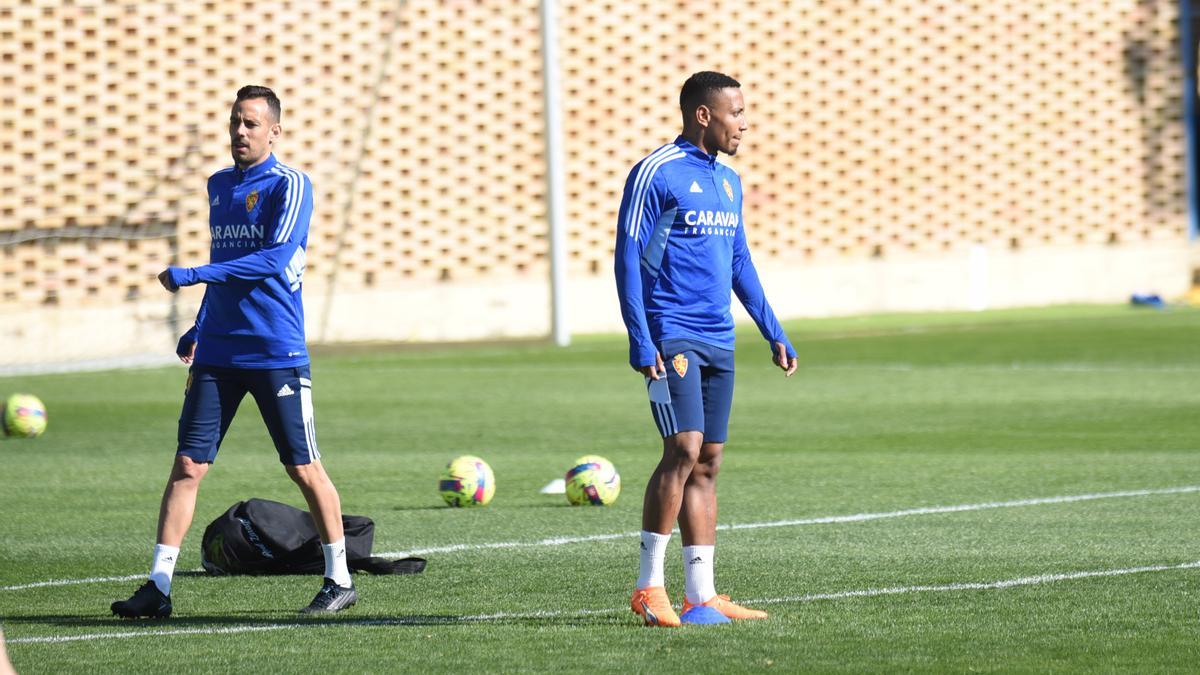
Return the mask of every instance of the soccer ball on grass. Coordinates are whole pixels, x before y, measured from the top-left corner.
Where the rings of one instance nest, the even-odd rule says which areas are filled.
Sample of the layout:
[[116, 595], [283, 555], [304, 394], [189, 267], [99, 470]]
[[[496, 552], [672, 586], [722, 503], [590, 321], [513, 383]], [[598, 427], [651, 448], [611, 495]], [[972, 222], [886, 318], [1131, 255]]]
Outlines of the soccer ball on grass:
[[458, 507], [484, 506], [490, 502], [495, 492], [495, 481], [493, 471], [485, 461], [475, 456], [466, 455], [457, 457], [450, 461], [441, 475], [439, 482], [439, 490], [442, 497], [449, 505]]
[[45, 407], [41, 400], [34, 395], [17, 393], [12, 395], [6, 400], [3, 411], [3, 415], [0, 419], [0, 426], [6, 436], [30, 438], [39, 436], [45, 431], [47, 423], [47, 416]]
[[565, 477], [567, 499], [573, 505], [591, 505], [600, 506], [612, 504], [620, 494], [620, 477], [612, 463], [603, 457], [592, 455], [577, 458]]

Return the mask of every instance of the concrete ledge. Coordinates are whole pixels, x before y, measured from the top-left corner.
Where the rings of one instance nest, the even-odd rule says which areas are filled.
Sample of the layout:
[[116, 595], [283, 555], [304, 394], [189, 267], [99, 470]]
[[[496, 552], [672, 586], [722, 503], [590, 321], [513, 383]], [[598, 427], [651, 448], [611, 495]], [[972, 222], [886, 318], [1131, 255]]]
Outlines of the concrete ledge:
[[[883, 312], [964, 310], [1060, 304], [1126, 302], [1134, 292], [1154, 292], [1170, 300], [1184, 295], [1191, 285], [1194, 248], [1183, 236], [1176, 240], [1117, 246], [1079, 246], [1013, 250], [967, 249], [935, 258], [912, 257], [871, 260], [831, 260], [759, 267], [771, 303], [781, 318], [819, 317]], [[340, 292], [334, 298], [327, 328], [322, 326], [327, 295], [318, 284], [306, 284], [305, 295], [309, 341], [337, 343], [367, 341], [432, 342], [522, 338], [549, 334], [549, 286], [542, 278], [512, 278], [466, 283], [413, 286]], [[178, 331], [190, 325], [202, 291], [187, 288], [178, 298], [179, 321], [172, 328], [170, 296], [107, 307], [45, 307], [0, 313], [0, 372], [38, 364], [58, 364], [143, 355], [172, 355]], [[573, 333], [623, 332], [612, 275], [607, 273], [569, 280], [567, 321]], [[749, 321], [736, 300], [735, 319]]]

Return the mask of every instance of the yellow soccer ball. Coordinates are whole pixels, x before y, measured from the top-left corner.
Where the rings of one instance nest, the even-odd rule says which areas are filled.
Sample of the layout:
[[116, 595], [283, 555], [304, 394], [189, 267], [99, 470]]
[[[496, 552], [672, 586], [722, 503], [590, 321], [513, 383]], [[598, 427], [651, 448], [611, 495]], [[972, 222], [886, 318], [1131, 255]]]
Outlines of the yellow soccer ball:
[[604, 457], [593, 455], [588, 455], [576, 459], [571, 469], [567, 471], [565, 478], [567, 499], [573, 505], [587, 505], [602, 506], [612, 504], [620, 494], [620, 477], [613, 464]]
[[484, 460], [475, 456], [466, 455], [457, 457], [449, 462], [439, 479], [439, 491], [444, 500], [451, 506], [462, 507], [484, 506], [490, 502], [495, 492], [495, 481], [492, 469]]
[[32, 438], [39, 436], [45, 431], [47, 424], [47, 416], [45, 407], [41, 400], [34, 395], [17, 393], [12, 395], [6, 400], [3, 412], [2, 423], [3, 431], [6, 436]]

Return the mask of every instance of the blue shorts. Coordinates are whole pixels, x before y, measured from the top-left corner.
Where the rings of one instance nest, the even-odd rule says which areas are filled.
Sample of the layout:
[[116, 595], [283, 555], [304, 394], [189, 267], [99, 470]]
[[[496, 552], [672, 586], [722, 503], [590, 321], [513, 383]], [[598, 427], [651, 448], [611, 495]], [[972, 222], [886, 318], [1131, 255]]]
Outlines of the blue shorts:
[[309, 366], [275, 369], [248, 369], [215, 367], [195, 364], [190, 369], [178, 430], [178, 455], [186, 456], [197, 462], [212, 463], [215, 459], [221, 443], [245, 394], [249, 393], [253, 396], [283, 464], [288, 465], [304, 465], [320, 459], [315, 436]]
[[703, 431], [705, 443], [724, 443], [726, 439], [734, 385], [734, 352], [690, 340], [669, 340], [662, 343], [661, 350], [666, 368], [666, 378], [657, 382], [646, 378], [652, 413], [661, 436], [667, 437], [683, 431]]

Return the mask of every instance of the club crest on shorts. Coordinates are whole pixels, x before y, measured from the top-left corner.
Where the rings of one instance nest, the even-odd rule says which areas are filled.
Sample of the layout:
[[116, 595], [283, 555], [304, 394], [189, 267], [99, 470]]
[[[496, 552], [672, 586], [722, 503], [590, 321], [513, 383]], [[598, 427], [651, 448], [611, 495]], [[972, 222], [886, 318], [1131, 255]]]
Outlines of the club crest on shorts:
[[688, 358], [683, 354], [681, 353], [674, 356], [672, 360], [672, 365], [674, 369], [681, 378], [686, 376], [688, 365]]
[[723, 186], [726, 194], [731, 201], [734, 199], [734, 195], [733, 190], [731, 185], [727, 179], [723, 179]]
[[257, 189], [254, 189], [246, 196], [245, 201], [245, 205], [247, 212], [252, 211], [254, 207], [257, 203], [259, 196]]

